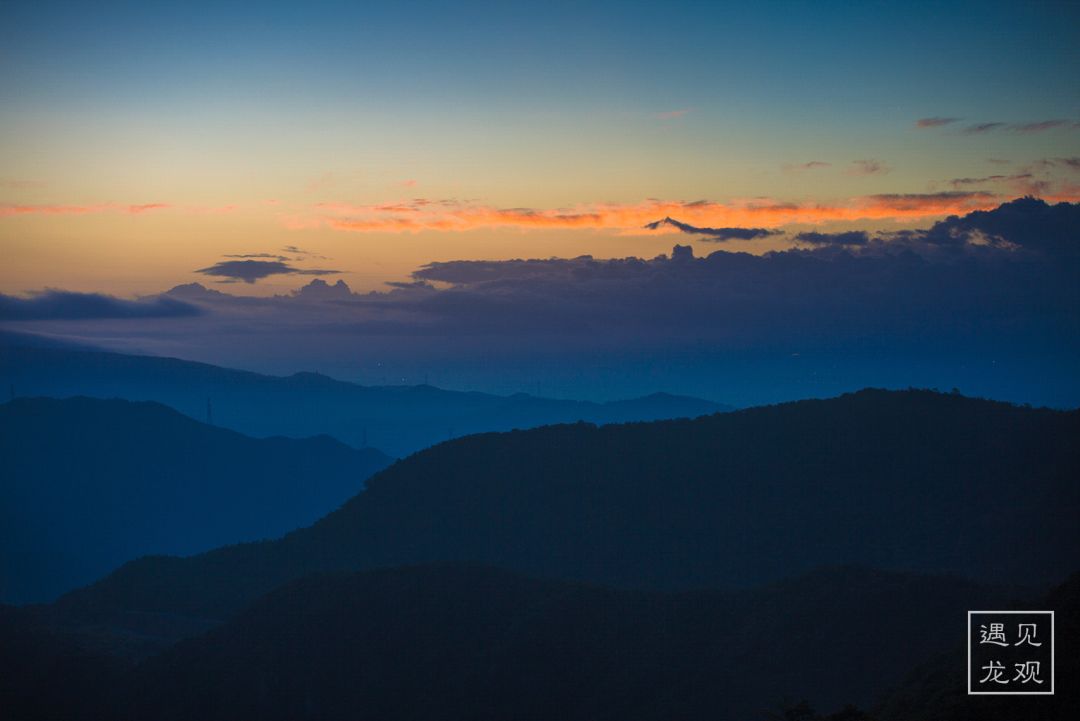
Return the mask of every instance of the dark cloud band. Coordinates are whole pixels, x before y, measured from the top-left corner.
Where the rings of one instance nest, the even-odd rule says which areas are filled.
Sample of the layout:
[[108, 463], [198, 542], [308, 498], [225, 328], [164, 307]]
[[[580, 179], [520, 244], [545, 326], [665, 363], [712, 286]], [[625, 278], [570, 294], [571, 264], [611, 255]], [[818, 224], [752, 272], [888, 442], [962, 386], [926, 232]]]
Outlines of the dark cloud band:
[[795, 236], [795, 240], [817, 246], [833, 245], [838, 246], [855, 246], [866, 245], [869, 241], [869, 234], [865, 231], [848, 231], [836, 233], [806, 232], [800, 233]]
[[205, 275], [224, 278], [234, 281], [240, 281], [251, 284], [264, 278], [276, 275], [305, 275], [318, 276], [338, 274], [340, 270], [322, 269], [303, 269], [294, 267], [282, 261], [244, 260], [229, 260], [219, 262], [211, 266], [193, 271]]
[[782, 231], [763, 228], [726, 227], [722, 228], [698, 227], [683, 223], [670, 217], [646, 224], [645, 229], [656, 230], [664, 226], [669, 226], [677, 229], [685, 233], [702, 236], [706, 240], [721, 242], [732, 240], [748, 240], [782, 234]]
[[49, 290], [24, 298], [0, 294], [0, 321], [41, 320], [136, 319], [190, 317], [199, 315], [203, 312], [197, 306], [169, 297], [161, 296], [140, 300], [125, 300], [102, 294]]

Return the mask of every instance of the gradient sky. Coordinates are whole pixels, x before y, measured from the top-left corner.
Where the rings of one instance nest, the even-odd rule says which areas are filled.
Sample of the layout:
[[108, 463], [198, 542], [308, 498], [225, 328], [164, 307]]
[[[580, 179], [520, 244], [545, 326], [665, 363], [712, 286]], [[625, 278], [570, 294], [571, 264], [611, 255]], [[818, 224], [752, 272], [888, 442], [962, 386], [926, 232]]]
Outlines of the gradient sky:
[[951, 388], [1002, 399], [1071, 407], [1080, 401], [1080, 2], [634, 3], [6, 3], [0, 12], [0, 332], [12, 331], [114, 350], [168, 355], [275, 373], [315, 370], [366, 384], [432, 382], [443, 387], [604, 399], [668, 390], [744, 405], [879, 386]]
[[[1080, 173], [1064, 161], [1080, 156], [1080, 4], [1069, 3], [513, 3], [110, 3], [5, 2], [0, 14], [0, 292], [15, 293], [50, 287], [132, 296], [211, 277], [194, 272], [233, 254], [277, 253], [292, 245], [308, 252], [284, 254], [296, 268], [337, 270], [356, 289], [374, 289], [434, 260], [560, 256], [651, 257], [672, 247], [672, 237], [640, 226], [668, 215], [696, 226], [807, 229], [925, 227], [947, 213], [994, 207], [1004, 199], [1032, 193], [1055, 201], [1080, 199]], [[311, 279], [284, 275], [230, 287], [235, 293], [266, 294], [296, 287]], [[756, 252], [792, 245], [790, 234], [726, 244]], [[685, 238], [705, 250], [705, 239]]]

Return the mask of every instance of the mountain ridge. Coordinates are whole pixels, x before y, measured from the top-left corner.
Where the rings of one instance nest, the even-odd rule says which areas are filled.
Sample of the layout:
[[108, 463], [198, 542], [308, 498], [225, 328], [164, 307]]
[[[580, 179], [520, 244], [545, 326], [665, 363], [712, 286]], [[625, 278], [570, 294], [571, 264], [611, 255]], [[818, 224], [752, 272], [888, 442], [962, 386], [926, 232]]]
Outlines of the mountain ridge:
[[57, 610], [68, 615], [149, 612], [223, 618], [274, 587], [309, 573], [445, 561], [484, 563], [535, 576], [589, 581], [624, 588], [681, 589], [756, 585], [826, 564], [844, 563], [923, 573], [956, 573], [985, 581], [1046, 583], [1080, 565], [1080, 552], [1073, 533], [1080, 506], [1075, 480], [1080, 463], [1080, 413], [1032, 409], [944, 394], [871, 390], [822, 401], [802, 401], [686, 420], [602, 426], [575, 424], [479, 435], [449, 441], [400, 461], [370, 478], [365, 490], [316, 523], [277, 540], [222, 548], [192, 558], [146, 558], [127, 564], [94, 585], [60, 599]]
[[426, 384], [373, 386], [351, 383], [310, 371], [284, 376], [271, 376], [186, 360], [95, 351], [0, 345], [0, 382], [12, 386], [16, 394], [61, 397], [78, 395], [159, 401], [197, 420], [206, 418], [208, 400], [212, 403], [215, 422], [251, 436], [307, 437], [327, 433], [350, 445], [371, 445], [399, 458], [448, 438], [479, 432], [506, 430], [582, 420], [605, 423], [697, 416], [726, 411], [731, 407], [696, 398], [659, 393], [640, 398], [600, 403], [547, 398], [528, 394], [501, 396], [473, 391], [450, 391]]
[[5, 601], [40, 601], [93, 580], [129, 559], [151, 552], [194, 553], [232, 542], [273, 537], [314, 521], [358, 491], [370, 474], [392, 461], [377, 449], [352, 449], [329, 437], [252, 439], [233, 430], [206, 425], [159, 403], [77, 397], [68, 399], [18, 398], [0, 405], [0, 470], [5, 479], [0, 497], [0, 593]]

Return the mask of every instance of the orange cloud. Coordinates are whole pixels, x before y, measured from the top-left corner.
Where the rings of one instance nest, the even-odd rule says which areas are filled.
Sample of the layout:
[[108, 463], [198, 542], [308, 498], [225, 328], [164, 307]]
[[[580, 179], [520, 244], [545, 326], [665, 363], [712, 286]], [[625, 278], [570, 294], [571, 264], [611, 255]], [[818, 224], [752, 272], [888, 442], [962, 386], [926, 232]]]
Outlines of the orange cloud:
[[112, 203], [81, 205], [59, 205], [53, 204], [25, 205], [4, 204], [0, 205], [0, 217], [35, 214], [48, 215], [77, 215], [108, 212], [118, 212], [128, 214], [139, 214], [149, 211], [172, 208], [172, 204], [164, 203], [153, 203], [133, 205], [120, 205]]
[[1043, 195], [1042, 199], [1049, 203], [1068, 202], [1077, 202], [1080, 198], [1080, 184], [1068, 183], [1062, 185], [1055, 191]]
[[100, 212], [104, 211], [106, 206], [80, 206], [58, 205], [17, 205], [5, 204], [0, 207], [0, 217], [7, 217], [19, 215], [32, 214], [58, 215], [63, 214], [82, 214]]
[[911, 220], [991, 209], [1005, 200], [1004, 196], [984, 191], [950, 191], [924, 194], [882, 194], [859, 197], [842, 204], [791, 203], [766, 198], [733, 201], [726, 203], [703, 200], [687, 202], [650, 199], [638, 204], [590, 204], [558, 209], [500, 208], [454, 201], [433, 201], [422, 199], [394, 204], [355, 206], [338, 203], [318, 204], [324, 225], [337, 230], [359, 232], [466, 231], [481, 228], [549, 229], [607, 229], [629, 233], [646, 232], [642, 226], [665, 217], [676, 217], [689, 225], [724, 227], [774, 227], [797, 223], [818, 223], [861, 220]]
[[126, 212], [133, 214], [137, 214], [149, 211], [170, 208], [171, 204], [161, 203], [148, 203], [150, 204], [134, 205], [129, 205]]

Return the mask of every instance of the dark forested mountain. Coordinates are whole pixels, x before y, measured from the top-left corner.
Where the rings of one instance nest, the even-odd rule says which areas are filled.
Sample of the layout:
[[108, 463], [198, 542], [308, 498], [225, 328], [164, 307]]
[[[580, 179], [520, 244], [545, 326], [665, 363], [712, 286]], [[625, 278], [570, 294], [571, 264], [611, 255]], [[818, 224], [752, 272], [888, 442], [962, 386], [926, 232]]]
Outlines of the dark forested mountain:
[[151, 660], [139, 674], [137, 716], [156, 719], [228, 718], [589, 719], [746, 719], [782, 702], [786, 694], [807, 698], [822, 708], [872, 701], [883, 680], [895, 678], [959, 630], [968, 603], [995, 598], [996, 592], [957, 580], [837, 569], [744, 593], [703, 592], [680, 594], [644, 593], [529, 579], [484, 568], [423, 567], [309, 578], [275, 591], [226, 625]]
[[351, 445], [369, 444], [399, 457], [447, 439], [473, 433], [582, 421], [600, 424], [698, 416], [731, 409], [705, 400], [659, 393], [636, 399], [604, 403], [548, 399], [522, 393], [506, 397], [481, 393], [448, 391], [429, 386], [360, 386], [313, 373], [300, 373], [287, 377], [268, 376], [175, 359], [21, 345], [18, 340], [0, 346], [0, 388], [22, 396], [66, 397], [76, 395], [162, 402], [196, 419], [207, 419], [209, 401], [214, 423], [256, 437], [281, 435], [301, 438], [325, 433]]
[[101, 649], [89, 649], [77, 636], [51, 628], [40, 622], [31, 611], [0, 604], [0, 719], [15, 721], [99, 721], [116, 717], [119, 683], [132, 666], [127, 660]]
[[127, 560], [150, 553], [189, 554], [240, 541], [275, 537], [314, 521], [357, 493], [368, 476], [392, 460], [375, 449], [356, 450], [326, 436], [302, 440], [276, 438], [259, 440], [200, 423], [159, 404], [83, 398], [62, 399], [19, 399], [0, 405], [0, 599], [7, 602], [42, 601], [100, 577]]
[[154, 613], [221, 618], [281, 584], [314, 572], [445, 561], [479, 562], [544, 577], [582, 580], [629, 588], [679, 589], [741, 586], [776, 580], [829, 564], [853, 564], [914, 571], [955, 573], [989, 581], [1040, 583], [1060, 579], [1080, 565], [1080, 545], [1076, 536], [1080, 491], [1080, 413], [1038, 410], [923, 391], [891, 392], [869, 390], [829, 400], [800, 402], [685, 420], [598, 427], [581, 424], [456, 439], [417, 454], [373, 476], [364, 492], [318, 523], [277, 541], [224, 548], [192, 558], [147, 558], [131, 563], [96, 585], [62, 599], [56, 608], [68, 616]]
[[1019, 604], [1017, 608], [1024, 610], [1055, 610], [1055, 672], [1056, 680], [1054, 696], [971, 696], [966, 693], [966, 645], [961, 641], [954, 642], [949, 649], [922, 663], [899, 684], [888, 692], [875, 709], [875, 717], [881, 721], [1016, 721], [1073, 721], [1080, 717], [1080, 684], [1075, 683], [1080, 675], [1080, 580], [1078, 572], [1042, 599]]
[[867, 707], [885, 687], [923, 659], [963, 638], [965, 610], [999, 604], [1007, 597], [1003, 591], [952, 578], [834, 568], [748, 591], [644, 592], [529, 578], [490, 568], [455, 564], [312, 576], [277, 589], [219, 627], [131, 668], [116, 660], [100, 668], [77, 664], [96, 655], [61, 635], [37, 631], [38, 644], [29, 664], [15, 662], [0, 648], [0, 670], [10, 662], [23, 680], [21, 703], [30, 709], [69, 708], [64, 684], [50, 690], [39, 678], [49, 672], [49, 654], [63, 654], [75, 689], [97, 682], [86, 698], [98, 704], [98, 717], [173, 719], [657, 719], [764, 720], [788, 698], [804, 698], [820, 709], [833, 710], [851, 702]]

